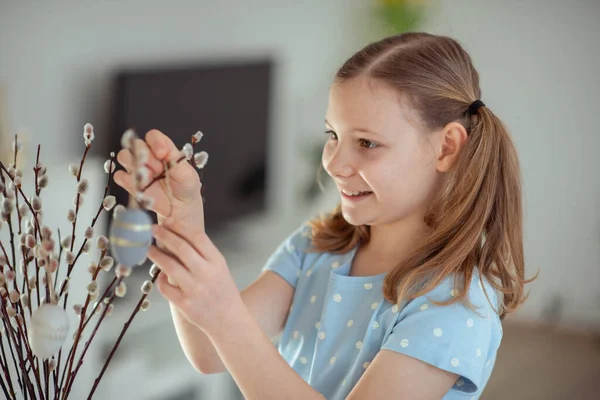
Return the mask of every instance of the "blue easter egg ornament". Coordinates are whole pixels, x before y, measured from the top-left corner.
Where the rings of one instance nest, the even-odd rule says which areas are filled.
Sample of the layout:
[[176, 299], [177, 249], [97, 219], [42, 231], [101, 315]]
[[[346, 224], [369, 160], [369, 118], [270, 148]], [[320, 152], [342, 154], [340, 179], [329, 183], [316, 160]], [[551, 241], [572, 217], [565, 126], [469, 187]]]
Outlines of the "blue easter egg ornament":
[[113, 220], [110, 230], [110, 243], [112, 252], [115, 259], [118, 263], [128, 267], [133, 267], [140, 264], [146, 260], [148, 249], [152, 240], [152, 234], [151, 227], [153, 222], [149, 214], [141, 209], [135, 209], [129, 208], [124, 211], [117, 214]]

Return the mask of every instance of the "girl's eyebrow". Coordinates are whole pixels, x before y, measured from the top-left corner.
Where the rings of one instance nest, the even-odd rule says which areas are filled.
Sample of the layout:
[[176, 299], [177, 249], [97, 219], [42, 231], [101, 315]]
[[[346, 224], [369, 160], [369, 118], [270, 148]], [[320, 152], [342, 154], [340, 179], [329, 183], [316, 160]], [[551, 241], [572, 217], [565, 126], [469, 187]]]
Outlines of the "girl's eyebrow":
[[[382, 135], [376, 132], [363, 128], [355, 128], [350, 131], [356, 132], [360, 132], [374, 135], [384, 139], [386, 138]], [[332, 126], [328, 121], [326, 118], [324, 123], [330, 127], [332, 127]]]

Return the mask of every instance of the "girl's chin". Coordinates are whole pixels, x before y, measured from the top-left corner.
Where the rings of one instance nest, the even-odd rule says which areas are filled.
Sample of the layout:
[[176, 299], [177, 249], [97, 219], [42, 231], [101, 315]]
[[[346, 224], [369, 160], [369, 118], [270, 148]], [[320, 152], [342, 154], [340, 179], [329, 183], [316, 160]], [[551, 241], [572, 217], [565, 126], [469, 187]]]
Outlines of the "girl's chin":
[[351, 225], [355, 226], [370, 225], [370, 219], [366, 218], [364, 211], [362, 214], [353, 210], [346, 210], [342, 206], [342, 214], [345, 220]]

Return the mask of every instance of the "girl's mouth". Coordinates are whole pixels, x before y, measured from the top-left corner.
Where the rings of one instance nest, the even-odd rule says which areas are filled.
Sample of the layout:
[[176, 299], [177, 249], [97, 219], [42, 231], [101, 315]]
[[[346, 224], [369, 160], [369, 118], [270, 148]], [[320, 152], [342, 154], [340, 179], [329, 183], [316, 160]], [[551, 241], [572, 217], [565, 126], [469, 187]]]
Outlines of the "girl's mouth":
[[374, 193], [370, 191], [360, 191], [353, 192], [355, 191], [349, 191], [341, 190], [342, 197], [343, 197], [352, 201], [357, 201], [365, 199], [369, 197]]

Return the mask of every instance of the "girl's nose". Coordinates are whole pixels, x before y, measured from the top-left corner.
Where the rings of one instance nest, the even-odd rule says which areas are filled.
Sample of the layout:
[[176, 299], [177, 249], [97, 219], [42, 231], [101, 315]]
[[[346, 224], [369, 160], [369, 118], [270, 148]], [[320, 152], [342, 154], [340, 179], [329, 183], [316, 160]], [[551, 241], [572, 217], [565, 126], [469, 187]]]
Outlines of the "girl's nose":
[[330, 176], [335, 177], [348, 177], [353, 175], [355, 170], [353, 166], [352, 160], [348, 150], [344, 150], [339, 144], [331, 153], [328, 158], [324, 153], [323, 161], [324, 167]]

